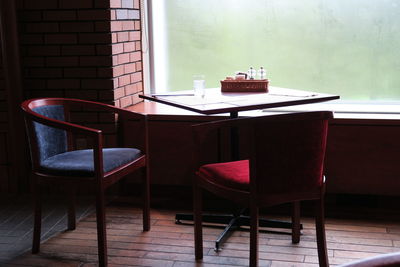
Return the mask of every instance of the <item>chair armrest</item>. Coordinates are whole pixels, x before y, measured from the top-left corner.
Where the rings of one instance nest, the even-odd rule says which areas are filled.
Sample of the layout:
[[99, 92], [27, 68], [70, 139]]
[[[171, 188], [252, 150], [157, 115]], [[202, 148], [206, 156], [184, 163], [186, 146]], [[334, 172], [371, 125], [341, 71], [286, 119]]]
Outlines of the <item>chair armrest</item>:
[[62, 100], [71, 105], [78, 105], [87, 107], [94, 108], [101, 111], [106, 111], [118, 114], [120, 116], [124, 119], [144, 119], [145, 115], [137, 113], [127, 110], [110, 105], [102, 103], [89, 101], [88, 100], [72, 99], [64, 99]]
[[[117, 142], [119, 146], [128, 147], [135, 147], [147, 152], [146, 127], [147, 116], [145, 115], [120, 108], [110, 105], [102, 103], [85, 100], [75, 99], [62, 99], [63, 102], [69, 106], [81, 106], [101, 112], [106, 112], [116, 114], [118, 115], [118, 122], [116, 135], [117, 137]], [[135, 134], [141, 132], [144, 134], [133, 139], [130, 130], [130, 123], [134, 123], [138, 121], [140, 130], [135, 130]]]
[[32, 113], [30, 112], [26, 114], [33, 122], [37, 122], [44, 125], [73, 132], [91, 136], [97, 136], [102, 133], [102, 131], [98, 129], [91, 128], [68, 122], [61, 121], [49, 118], [41, 115], [37, 113]]
[[193, 166], [196, 171], [201, 165], [226, 161], [231, 161], [230, 144], [231, 129], [237, 126], [238, 119], [226, 119], [228, 120], [223, 120], [208, 122], [192, 125], [193, 140], [192, 144], [194, 153], [193, 154]]
[[[24, 101], [21, 106], [29, 120], [33, 120], [48, 126], [51, 126], [65, 130], [69, 132], [68, 140], [72, 145], [73, 134], [92, 135], [98, 135], [103, 132], [101, 130], [88, 127], [69, 122], [70, 112], [75, 110], [76, 106], [78, 112], [80, 110], [85, 111], [85, 109], [92, 111], [110, 113], [118, 116], [117, 132], [118, 142], [120, 146], [129, 146], [138, 147], [144, 151], [147, 146], [147, 141], [144, 134], [143, 136], [139, 136], [139, 142], [131, 138], [131, 133], [128, 128], [130, 123], [138, 123], [141, 129], [146, 130], [146, 115], [133, 112], [102, 103], [85, 100], [66, 98], [44, 98], [42, 99], [33, 99]], [[66, 121], [60, 121], [48, 118], [39, 114], [34, 111], [35, 108], [46, 105], [57, 106], [64, 106], [64, 110], [66, 118]], [[130, 139], [134, 140], [134, 142], [130, 144]], [[136, 145], [138, 142], [140, 145]]]

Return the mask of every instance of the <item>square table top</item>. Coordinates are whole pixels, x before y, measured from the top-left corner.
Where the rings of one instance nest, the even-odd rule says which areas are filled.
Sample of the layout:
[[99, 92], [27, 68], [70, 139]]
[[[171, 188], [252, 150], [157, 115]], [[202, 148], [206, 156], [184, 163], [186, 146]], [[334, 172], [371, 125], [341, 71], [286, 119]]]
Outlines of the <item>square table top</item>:
[[279, 107], [305, 104], [321, 102], [332, 100], [339, 99], [338, 95], [325, 94], [313, 92], [291, 89], [275, 87], [270, 87], [268, 92], [221, 92], [220, 88], [212, 88], [206, 89], [205, 97], [200, 97], [194, 96], [192, 90], [184, 91], [171, 92], [167, 94], [149, 94], [139, 95], [141, 98], [173, 106], [206, 115], [224, 113], [228, 112], [232, 114], [241, 111]]

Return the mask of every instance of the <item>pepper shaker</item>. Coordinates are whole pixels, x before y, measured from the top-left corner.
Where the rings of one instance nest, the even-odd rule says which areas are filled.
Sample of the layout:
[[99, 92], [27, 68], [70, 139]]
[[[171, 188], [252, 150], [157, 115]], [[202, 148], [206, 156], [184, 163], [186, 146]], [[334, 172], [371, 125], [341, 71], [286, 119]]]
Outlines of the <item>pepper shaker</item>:
[[250, 68], [247, 73], [248, 74], [248, 78], [252, 80], [255, 79], [256, 75], [256, 70], [252, 68], [254, 67], [250, 67]]
[[260, 67], [259, 71], [258, 69], [258, 75], [260, 79], [261, 80], [266, 79], [266, 71], [263, 67]]

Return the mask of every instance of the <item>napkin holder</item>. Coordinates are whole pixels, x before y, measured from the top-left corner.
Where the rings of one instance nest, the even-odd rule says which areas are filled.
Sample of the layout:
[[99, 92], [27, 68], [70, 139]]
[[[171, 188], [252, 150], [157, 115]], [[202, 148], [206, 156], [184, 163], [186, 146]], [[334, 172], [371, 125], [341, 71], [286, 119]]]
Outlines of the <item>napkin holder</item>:
[[221, 80], [221, 91], [224, 92], [268, 92], [268, 85], [269, 81], [268, 79], [265, 79], [261, 80]]

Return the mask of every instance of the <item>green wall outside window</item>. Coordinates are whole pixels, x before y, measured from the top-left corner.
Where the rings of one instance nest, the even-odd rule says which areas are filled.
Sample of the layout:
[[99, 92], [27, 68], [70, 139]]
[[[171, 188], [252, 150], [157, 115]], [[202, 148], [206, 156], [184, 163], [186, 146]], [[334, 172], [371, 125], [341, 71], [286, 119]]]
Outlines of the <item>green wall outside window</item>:
[[168, 90], [177, 90], [192, 89], [192, 75], [205, 74], [207, 87], [218, 87], [221, 79], [239, 70], [245, 71], [251, 66], [257, 69], [262, 65], [266, 70], [272, 86], [339, 94], [343, 100], [400, 100], [400, 0], [214, 0], [164, 0], [166, 21], [165, 25], [167, 61], [166, 69]]

